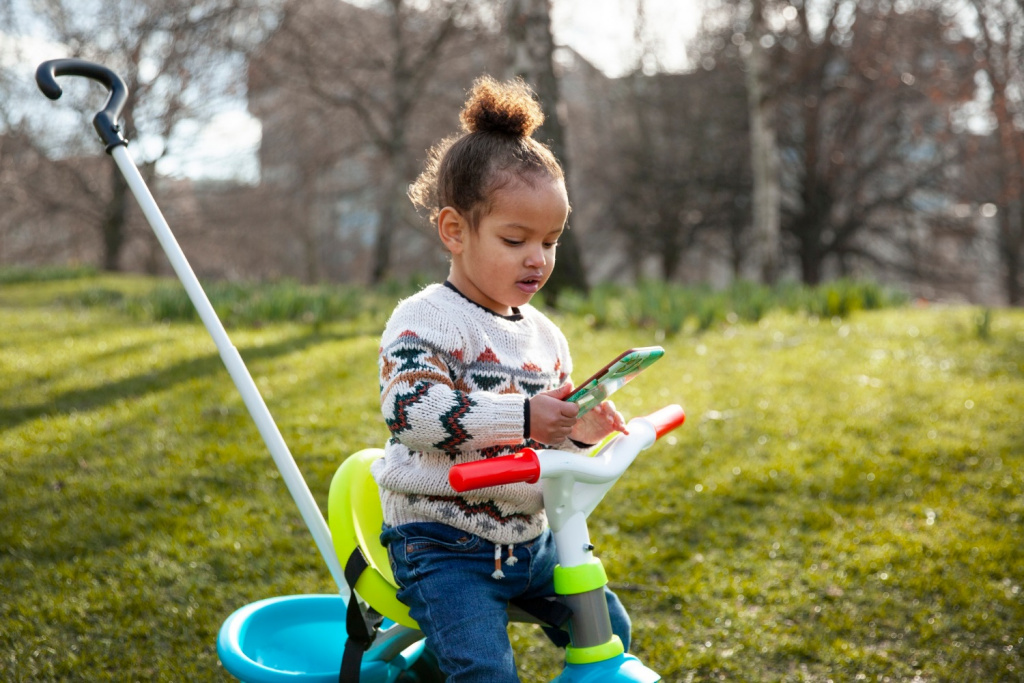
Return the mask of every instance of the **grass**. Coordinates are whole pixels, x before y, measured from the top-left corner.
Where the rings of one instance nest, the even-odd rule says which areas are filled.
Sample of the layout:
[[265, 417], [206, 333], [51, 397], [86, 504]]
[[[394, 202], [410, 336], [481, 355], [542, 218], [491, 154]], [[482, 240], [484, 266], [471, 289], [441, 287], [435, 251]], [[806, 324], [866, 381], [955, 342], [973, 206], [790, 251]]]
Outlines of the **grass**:
[[[698, 331], [692, 322], [660, 341], [668, 352], [657, 367], [615, 395], [618, 407], [631, 416], [675, 400], [688, 408], [687, 425], [640, 457], [591, 518], [594, 543], [634, 621], [634, 652], [669, 681], [1014, 681], [1024, 679], [1024, 546], [1018, 541], [1024, 513], [1024, 311], [959, 308], [895, 308], [826, 316], [772, 309], [750, 322], [724, 317]], [[331, 592], [331, 580], [205, 331], [195, 322], [154, 322], [122, 304], [145, 300], [163, 284], [142, 278], [96, 276], [84, 279], [10, 281], [0, 291], [0, 586], [0, 681], [229, 680], [214, 651], [218, 628], [234, 608], [275, 594]], [[239, 325], [230, 331], [322, 509], [332, 473], [348, 453], [382, 442], [386, 430], [377, 410], [376, 348], [382, 311], [365, 310], [354, 318]], [[573, 347], [578, 374], [587, 374], [624, 347], [653, 343], [656, 329], [605, 325], [576, 313], [557, 316]], [[530, 626], [512, 628], [523, 681], [550, 680], [558, 671], [557, 655]], [[106, 300], [88, 302], [89, 292], [107, 291]]]

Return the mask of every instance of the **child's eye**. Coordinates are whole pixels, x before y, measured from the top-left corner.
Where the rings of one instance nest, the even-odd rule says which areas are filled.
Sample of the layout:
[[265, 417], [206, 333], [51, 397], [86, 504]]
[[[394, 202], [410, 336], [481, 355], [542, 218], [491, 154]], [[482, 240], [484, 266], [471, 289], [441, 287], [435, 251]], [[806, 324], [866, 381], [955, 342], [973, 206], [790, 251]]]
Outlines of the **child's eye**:
[[544, 245], [545, 248], [550, 249], [556, 248], [559, 244], [560, 243], [556, 241], [554, 242], [545, 242]]
[[504, 243], [510, 246], [518, 246], [524, 243], [522, 240], [517, 240], [509, 238], [503, 238]]

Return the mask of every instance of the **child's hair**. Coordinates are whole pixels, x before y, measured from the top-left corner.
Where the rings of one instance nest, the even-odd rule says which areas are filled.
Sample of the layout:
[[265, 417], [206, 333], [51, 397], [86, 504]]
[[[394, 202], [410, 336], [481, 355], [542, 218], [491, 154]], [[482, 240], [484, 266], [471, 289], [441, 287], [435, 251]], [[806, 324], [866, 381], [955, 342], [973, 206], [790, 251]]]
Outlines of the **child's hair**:
[[480, 218], [487, 214], [493, 193], [517, 180], [531, 185], [540, 176], [564, 181], [564, 174], [560, 164], [548, 147], [530, 136], [544, 122], [544, 114], [530, 87], [520, 79], [502, 83], [484, 75], [476, 80], [460, 115], [463, 133], [446, 138], [432, 148], [425, 169], [409, 189], [409, 197], [418, 208], [427, 212], [433, 224], [443, 207], [450, 206], [466, 218], [472, 228], [476, 227]]

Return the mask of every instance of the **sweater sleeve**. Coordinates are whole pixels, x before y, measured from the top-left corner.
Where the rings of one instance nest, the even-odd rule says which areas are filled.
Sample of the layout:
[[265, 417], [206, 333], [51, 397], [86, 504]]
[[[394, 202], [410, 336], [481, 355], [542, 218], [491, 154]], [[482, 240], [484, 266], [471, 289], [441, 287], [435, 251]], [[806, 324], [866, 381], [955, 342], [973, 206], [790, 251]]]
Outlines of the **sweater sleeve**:
[[523, 443], [525, 395], [519, 394], [502, 394], [472, 388], [462, 379], [467, 340], [457, 327], [440, 311], [424, 302], [414, 306], [400, 307], [393, 315], [382, 338], [379, 360], [381, 408], [392, 437], [410, 449], [417, 451], [441, 451], [453, 457], [464, 451]]

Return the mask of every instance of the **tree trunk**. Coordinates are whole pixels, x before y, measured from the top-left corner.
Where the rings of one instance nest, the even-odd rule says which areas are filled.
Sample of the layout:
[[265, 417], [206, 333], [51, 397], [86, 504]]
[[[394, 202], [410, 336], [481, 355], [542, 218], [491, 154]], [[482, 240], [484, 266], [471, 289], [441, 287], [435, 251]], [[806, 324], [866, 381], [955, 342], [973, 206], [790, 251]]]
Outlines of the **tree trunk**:
[[662, 279], [666, 282], [672, 281], [675, 277], [679, 269], [681, 262], [681, 251], [673, 245], [662, 252], [660, 259], [661, 263]]
[[314, 211], [316, 204], [315, 179], [315, 174], [303, 173], [296, 195], [299, 201], [297, 206], [295, 219], [299, 224], [299, 238], [302, 244], [304, 265], [303, 274], [303, 281], [309, 284], [319, 283], [323, 278], [320, 255], [321, 249], [319, 228]]
[[395, 188], [398, 174], [392, 163], [388, 163], [383, 173], [383, 181], [380, 193], [378, 214], [379, 220], [374, 247], [372, 272], [370, 278], [371, 285], [377, 285], [383, 282], [387, 277], [389, 272], [394, 228], [394, 222], [396, 217]]
[[1001, 140], [999, 160], [1002, 180], [998, 221], [1007, 301], [1010, 306], [1021, 305], [1021, 258], [1024, 251], [1024, 218], [1021, 206], [1024, 202], [1024, 171], [1018, 149], [1020, 133], [1016, 131], [1012, 115], [1009, 110], [1006, 83], [997, 82], [993, 96], [993, 107], [999, 127], [999, 133]]
[[1012, 306], [1018, 306], [1022, 303], [1021, 280], [1022, 272], [1021, 255], [1024, 231], [1021, 200], [1000, 207], [998, 220], [1006, 295], [1008, 304]]
[[[403, 202], [407, 201], [405, 171], [408, 165], [406, 144], [403, 136], [397, 136], [387, 153], [378, 202], [379, 223], [374, 248], [371, 284], [376, 285], [385, 281], [390, 275], [394, 236], [401, 213], [400, 208]], [[396, 130], [404, 131], [404, 125], [396, 126]]]
[[821, 242], [821, 225], [812, 205], [805, 195], [805, 206], [804, 213], [792, 224], [793, 232], [800, 237], [798, 250], [801, 270], [801, 282], [806, 285], [813, 286], [821, 283], [822, 275], [822, 268], [825, 251]]
[[754, 237], [752, 265], [757, 276], [766, 284], [774, 284], [778, 278], [780, 247], [780, 214], [781, 192], [776, 127], [776, 100], [771, 82], [769, 56], [760, 39], [768, 33], [763, 14], [762, 0], [753, 0], [751, 14], [750, 50], [745, 54], [750, 134], [751, 163], [753, 184], [752, 211], [752, 228]]
[[978, 27], [981, 38], [978, 45], [982, 58], [981, 65], [987, 76], [991, 89], [992, 113], [996, 121], [999, 146], [995, 159], [999, 184], [997, 200], [998, 208], [998, 244], [1007, 301], [1012, 307], [1022, 304], [1022, 259], [1024, 255], [1024, 137], [1017, 128], [1015, 119], [1020, 113], [1019, 103], [1012, 99], [1012, 90], [1019, 87], [1022, 73], [1019, 67], [1022, 47], [1018, 34], [991, 30], [990, 23], [1007, 28], [1019, 24], [1024, 1], [1018, 0], [1018, 9], [1008, 5], [997, 6], [975, 0], [973, 4], [978, 16]]
[[679, 220], [672, 214], [667, 215], [663, 209], [659, 214], [657, 226], [657, 233], [659, 237], [661, 274], [663, 281], [668, 282], [673, 280], [677, 273], [681, 264], [684, 252], [684, 246], [686, 238]]
[[[550, 23], [550, 0], [508, 0], [505, 29], [509, 37], [508, 73], [512, 77], [521, 77], [535, 88], [545, 115], [545, 124], [534, 134], [537, 139], [547, 144], [562, 164], [569, 189], [569, 169], [565, 131], [558, 114], [560, 100], [559, 85], [554, 69], [553, 54], [555, 49]], [[567, 289], [587, 291], [588, 286], [575, 233], [567, 229], [561, 236], [557, 253], [558, 264], [544, 290], [554, 302], [560, 292]]]
[[804, 245], [800, 250], [802, 283], [809, 286], [814, 286], [820, 284], [821, 280], [821, 270], [822, 260], [820, 255], [812, 245]]
[[110, 168], [111, 176], [112, 196], [106, 207], [102, 227], [104, 251], [103, 256], [103, 269], [107, 271], [121, 271], [120, 257], [125, 238], [128, 192], [128, 187], [117, 166], [111, 163]]

